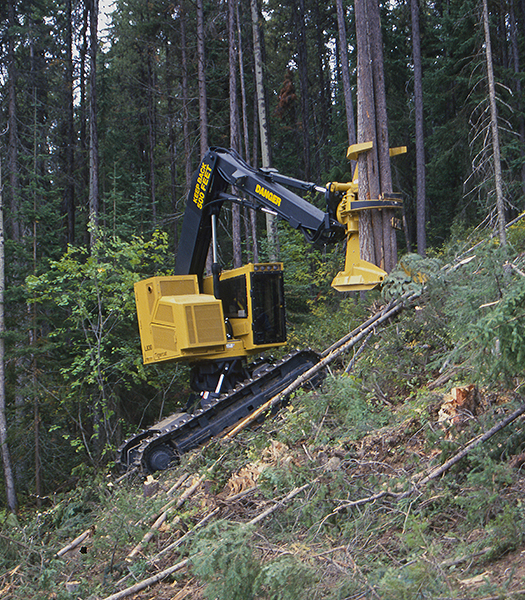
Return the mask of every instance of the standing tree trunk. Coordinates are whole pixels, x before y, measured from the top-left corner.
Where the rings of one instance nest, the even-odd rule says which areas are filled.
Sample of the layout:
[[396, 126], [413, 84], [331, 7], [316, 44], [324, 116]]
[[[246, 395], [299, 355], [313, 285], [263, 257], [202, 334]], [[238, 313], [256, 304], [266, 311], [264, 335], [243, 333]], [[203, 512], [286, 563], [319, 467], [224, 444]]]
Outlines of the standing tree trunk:
[[18, 504], [16, 494], [15, 484], [7, 438], [6, 396], [5, 389], [5, 346], [4, 342], [5, 332], [4, 305], [5, 277], [4, 271], [5, 257], [5, 241], [3, 211], [3, 188], [1, 166], [0, 162], [0, 450], [3, 466], [8, 509], [15, 514]]
[[200, 147], [201, 159], [203, 158], [208, 148], [208, 132], [207, 109], [207, 97], [205, 71], [205, 56], [204, 33], [204, 15], [203, 0], [197, 0], [197, 48], [198, 70], [199, 106], [200, 134]]
[[500, 150], [498, 126], [498, 118], [492, 56], [489, 24], [488, 5], [487, 0], [483, 0], [483, 17], [485, 41], [485, 48], [487, 67], [491, 121], [491, 126], [493, 153], [496, 196], [496, 203], [498, 218], [498, 233], [501, 246], [506, 246], [505, 216], [504, 211], [503, 180], [501, 166]]
[[518, 104], [518, 132], [520, 144], [519, 148], [521, 160], [521, 179], [522, 193], [525, 193], [525, 119], [523, 113], [523, 109], [522, 88], [520, 76], [519, 48], [516, 16], [514, 8], [514, 1], [510, 0], [509, 14], [510, 26], [510, 31], [512, 54], [512, 66], [515, 76], [515, 94]]
[[153, 91], [155, 87], [154, 75], [151, 54], [152, 50], [149, 46], [147, 49], [147, 75], [148, 121], [148, 136], [149, 156], [150, 178], [151, 209], [153, 225], [156, 226], [156, 189], [155, 166], [156, 127], [156, 110]]
[[304, 0], [299, 0], [298, 6], [294, 6], [293, 10], [297, 20], [295, 28], [296, 32], [296, 37], [299, 75], [300, 83], [301, 117], [301, 127], [303, 142], [303, 154], [304, 176], [306, 180], [310, 180], [310, 165], [311, 161], [310, 157], [309, 116], [309, 97], [308, 74], [308, 59], [306, 41], [305, 8], [305, 4]]
[[[205, 56], [204, 31], [204, 11], [203, 0], [197, 0], [196, 6], [197, 8], [197, 51], [198, 73], [199, 105], [200, 150], [200, 157], [202, 160], [208, 149], [208, 132], [207, 109], [207, 97], [205, 67], [206, 63]], [[213, 260], [212, 253], [212, 246], [210, 245], [208, 252], [206, 263], [206, 270], [209, 275], [211, 273]]]
[[90, 0], [90, 98], [90, 166], [89, 189], [89, 212], [90, 234], [90, 246], [93, 247], [97, 236], [96, 231], [98, 225], [99, 207], [99, 166], [98, 143], [97, 110], [96, 67], [96, 63], [98, 39], [98, 0]]
[[346, 113], [348, 140], [350, 145], [356, 143], [356, 130], [350, 79], [348, 52], [347, 46], [348, 46], [344, 13], [342, 0], [336, 0], [337, 17], [338, 25], [339, 48], [345, 105]]
[[[89, 22], [89, 0], [86, 0], [82, 14], [81, 42], [79, 50], [79, 77], [80, 99], [79, 116], [80, 124], [79, 129], [80, 133], [79, 148], [80, 155], [79, 160], [80, 180], [81, 184], [79, 194], [83, 206], [86, 202], [86, 196], [89, 196], [89, 151], [88, 128], [88, 103], [86, 87], [87, 81], [86, 71], [89, 52], [88, 36]], [[88, 200], [87, 208], [89, 213], [89, 202]], [[83, 238], [87, 233], [85, 231]]]
[[319, 114], [318, 118], [313, 118], [314, 122], [319, 122], [319, 127], [318, 131], [313, 130], [316, 141], [314, 162], [315, 169], [314, 180], [320, 180], [323, 173], [328, 172], [330, 168], [330, 161], [329, 152], [327, 152], [328, 144], [328, 135], [330, 119], [330, 90], [327, 81], [325, 63], [325, 53], [320, 50], [324, 47], [324, 25], [321, 16], [318, 3], [313, 3], [312, 12], [315, 20], [316, 44], [318, 49], [317, 56], [317, 67], [319, 86], [319, 109], [315, 111], [314, 115]]
[[166, 81], [167, 95], [168, 117], [168, 132], [169, 154], [170, 190], [172, 212], [173, 214], [174, 255], [177, 256], [178, 246], [178, 228], [177, 205], [177, 187], [176, 164], [177, 154], [176, 147], [175, 116], [173, 106], [173, 77], [171, 51], [171, 45], [169, 40], [166, 40]]
[[66, 119], [66, 138], [65, 167], [66, 179], [64, 189], [64, 209], [66, 224], [66, 240], [68, 244], [74, 244], [75, 240], [75, 193], [74, 172], [75, 140], [74, 117], [74, 73], [73, 69], [72, 12], [72, 5], [71, 0], [67, 0], [66, 5], [67, 30], [66, 33], [66, 65], [65, 74], [67, 114]]
[[[237, 63], [236, 40], [235, 17], [235, 10], [236, 0], [228, 0], [228, 23], [229, 89], [230, 127], [230, 147], [239, 152], [240, 148], [239, 115], [237, 95]], [[233, 250], [233, 264], [234, 268], [240, 267], [242, 263], [241, 232], [240, 206], [236, 203], [232, 203], [232, 228]]]
[[424, 124], [423, 106], [422, 73], [419, 16], [419, 5], [418, 0], [411, 0], [412, 39], [414, 74], [415, 133], [416, 159], [416, 214], [417, 236], [417, 249], [419, 254], [424, 257], [426, 254], [426, 232], [425, 223], [426, 219], [425, 164], [424, 135], [423, 122]]
[[[242, 122], [244, 157], [247, 163], [249, 161], [249, 136], [247, 111], [243, 52], [242, 45], [241, 24], [239, 10], [239, 2], [235, 3], [236, 14], [237, 36], [239, 69], [239, 73], [241, 93]], [[244, 217], [247, 243], [251, 239], [251, 247], [247, 248], [247, 252], [251, 257], [252, 262], [258, 262], [258, 252], [256, 230], [256, 210], [245, 207]]]
[[[259, 12], [257, 0], [250, 0], [252, 20], [255, 71], [256, 91], [260, 137], [261, 145], [262, 167], [267, 169], [270, 165], [270, 149], [267, 110], [264, 93], [263, 72], [263, 66], [261, 42], [261, 35], [259, 27]], [[269, 261], [275, 261], [278, 259], [278, 243], [275, 219], [273, 215], [266, 213], [266, 219], [267, 235], [269, 251]]]
[[[356, 34], [358, 53], [358, 142], [372, 142], [373, 146], [371, 150], [359, 156], [358, 165], [359, 169], [358, 188], [359, 198], [377, 200], [381, 194], [388, 195], [392, 190], [387, 120], [379, 7], [377, 0], [355, 0]], [[383, 268], [388, 272], [394, 267], [397, 260], [397, 250], [395, 236], [391, 221], [393, 210], [364, 211], [359, 220], [359, 229], [362, 258]]]
[[185, 192], [189, 189], [192, 176], [192, 172], [191, 149], [189, 127], [190, 124], [188, 90], [188, 75], [187, 52], [186, 25], [185, 1], [181, 0], [180, 5], [180, 35], [182, 71], [181, 76], [182, 101], [183, 123], [183, 140], [185, 163], [185, 171], [186, 184]]
[[10, 1], [8, 7], [9, 29], [7, 42], [8, 50], [8, 125], [9, 131], [8, 154], [8, 167], [10, 183], [10, 191], [11, 205], [10, 203], [12, 239], [15, 241], [20, 241], [22, 236], [20, 218], [20, 199], [18, 161], [18, 125], [16, 105], [16, 95], [17, 73], [15, 59], [15, 34], [17, 23], [15, 16], [14, 2]]

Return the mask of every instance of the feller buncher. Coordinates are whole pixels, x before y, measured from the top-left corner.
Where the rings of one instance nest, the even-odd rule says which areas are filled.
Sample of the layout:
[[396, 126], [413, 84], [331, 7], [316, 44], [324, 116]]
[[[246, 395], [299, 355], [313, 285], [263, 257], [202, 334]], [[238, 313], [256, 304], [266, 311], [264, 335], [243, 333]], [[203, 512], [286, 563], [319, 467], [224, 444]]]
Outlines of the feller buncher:
[[[194, 392], [186, 410], [171, 416], [127, 440], [119, 449], [117, 463], [124, 469], [135, 467], [147, 472], [165, 469], [181, 454], [204, 443], [237, 423], [266, 402], [320, 360], [319, 355], [310, 350], [298, 351], [272, 364], [248, 360], [267, 350], [286, 344], [285, 305], [282, 262], [249, 264], [231, 270], [222, 270], [217, 257], [217, 223], [222, 205], [233, 202], [272, 213], [303, 233], [308, 242], [324, 245], [346, 239], [346, 256], [344, 270], [338, 273], [331, 285], [340, 292], [370, 290], [382, 282], [387, 273], [360, 257], [358, 229], [359, 211], [374, 209], [401, 207], [399, 196], [360, 201], [357, 194], [357, 168], [352, 183], [329, 183], [324, 187], [282, 175], [273, 169], [253, 169], [233, 150], [212, 147], [204, 157], [192, 181], [185, 210], [174, 276], [153, 277], [134, 284], [143, 358], [145, 364], [167, 361], [186, 361], [191, 367], [191, 386]], [[326, 200], [326, 211], [321, 210], [301, 197], [301, 193], [322, 193]], [[347, 158], [353, 158], [372, 147], [370, 142], [349, 147]], [[212, 274], [204, 277], [207, 254], [211, 243], [213, 257]], [[393, 149], [390, 154], [399, 153], [400, 149]]]

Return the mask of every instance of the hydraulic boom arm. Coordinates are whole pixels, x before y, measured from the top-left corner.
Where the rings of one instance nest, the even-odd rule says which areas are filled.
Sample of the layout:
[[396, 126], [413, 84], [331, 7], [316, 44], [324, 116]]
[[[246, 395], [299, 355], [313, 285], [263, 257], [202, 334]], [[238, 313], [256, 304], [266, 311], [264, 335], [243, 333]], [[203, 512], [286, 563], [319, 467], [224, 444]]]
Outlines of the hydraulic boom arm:
[[317, 208], [287, 188], [283, 184], [305, 191], [319, 191], [325, 193], [326, 189], [313, 184], [284, 176], [271, 169], [252, 169], [235, 151], [219, 148], [211, 148], [203, 159], [198, 172], [194, 176], [188, 197], [177, 258], [175, 272], [182, 275], [195, 274], [201, 277], [205, 267], [206, 257], [211, 237], [211, 220], [213, 215], [218, 215], [222, 206], [225, 201], [242, 202], [239, 198], [225, 193], [230, 184], [251, 197], [251, 202], [243, 202], [253, 207], [272, 212], [289, 223], [292, 227], [301, 231], [309, 241], [324, 243], [344, 239], [345, 229], [332, 215]]

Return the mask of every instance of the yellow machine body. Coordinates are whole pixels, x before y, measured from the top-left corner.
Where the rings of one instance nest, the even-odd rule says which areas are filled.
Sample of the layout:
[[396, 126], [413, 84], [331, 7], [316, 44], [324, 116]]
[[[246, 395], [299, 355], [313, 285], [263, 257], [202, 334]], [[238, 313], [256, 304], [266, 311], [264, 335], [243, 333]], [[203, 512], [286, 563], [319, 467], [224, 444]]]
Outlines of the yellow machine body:
[[217, 360], [251, 355], [285, 343], [284, 316], [284, 299], [282, 285], [282, 263], [269, 263], [265, 264], [249, 264], [239, 268], [221, 273], [220, 284], [223, 300], [214, 297], [212, 277], [204, 278], [203, 293], [199, 291], [197, 275], [159, 276], [137, 282], [134, 286], [144, 364], [172, 360], [184, 360], [190, 362], [201, 360]]
[[[364, 291], [372, 289], [382, 282], [387, 274], [383, 269], [361, 258], [359, 236], [359, 213], [363, 210], [391, 208], [399, 203], [399, 199], [381, 197], [374, 200], [363, 201], [358, 198], [358, 169], [356, 165], [352, 181], [345, 183], [328, 183], [327, 187], [331, 193], [342, 193], [342, 199], [337, 208], [337, 220], [346, 227], [346, 250], [344, 270], [339, 272], [331, 283], [332, 287], [341, 292], [352, 291]], [[350, 146], [346, 156], [350, 160], [357, 160], [360, 154], [373, 148], [373, 142], [365, 142]], [[406, 147], [390, 148], [390, 155], [394, 156], [406, 152]]]

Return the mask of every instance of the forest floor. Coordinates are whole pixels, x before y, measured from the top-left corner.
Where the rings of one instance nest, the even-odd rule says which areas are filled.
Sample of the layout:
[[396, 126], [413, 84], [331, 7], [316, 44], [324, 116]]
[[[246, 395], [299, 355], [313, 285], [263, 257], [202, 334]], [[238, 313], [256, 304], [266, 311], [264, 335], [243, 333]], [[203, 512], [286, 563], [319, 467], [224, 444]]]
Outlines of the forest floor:
[[124, 598], [170, 600], [210, 598], [221, 600], [381, 599], [486, 600], [525, 598], [525, 434], [523, 423], [525, 400], [518, 395], [520, 381], [513, 380], [510, 385], [472, 383], [473, 369], [460, 371], [441, 355], [438, 362], [431, 357], [446, 336], [436, 330], [436, 309], [429, 306], [391, 321], [352, 356], [358, 358], [352, 375], [343, 375], [345, 356], [335, 363], [319, 389], [296, 391], [288, 404], [275, 417], [228, 440], [219, 439], [184, 457], [178, 466], [150, 476], [87, 472], [69, 492], [48, 497], [46, 506], [6, 518], [0, 529], [0, 598], [7, 600], [120, 600]]
[[[230, 442], [218, 441], [187, 457], [179, 467], [146, 478], [135, 475], [119, 481], [112, 475], [93, 485], [76, 489], [39, 514], [39, 523], [25, 528], [25, 538], [4, 529], [2, 536], [19, 554], [18, 564], [0, 574], [0, 598], [80, 598], [84, 600], [130, 598], [173, 600], [208, 598], [368, 598], [374, 599], [418, 598], [453, 599], [525, 598], [524, 477], [521, 469], [525, 456], [502, 451], [509, 439], [523, 438], [520, 417], [433, 480], [422, 484], [422, 479], [496, 423], [503, 420], [515, 406], [504, 392], [495, 393], [469, 386], [428, 394], [424, 403], [387, 408], [397, 416], [356, 439], [350, 423], [340, 426], [327, 401], [341, 393], [340, 381], [331, 380], [319, 391], [301, 394], [274, 419]], [[134, 592], [132, 588], [179, 563], [182, 568]], [[67, 546], [86, 527], [84, 540], [66, 551]], [[152, 539], [138, 546], [148, 532]], [[379, 409], [371, 408], [376, 424]]]

